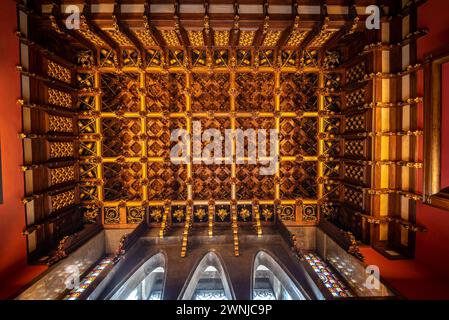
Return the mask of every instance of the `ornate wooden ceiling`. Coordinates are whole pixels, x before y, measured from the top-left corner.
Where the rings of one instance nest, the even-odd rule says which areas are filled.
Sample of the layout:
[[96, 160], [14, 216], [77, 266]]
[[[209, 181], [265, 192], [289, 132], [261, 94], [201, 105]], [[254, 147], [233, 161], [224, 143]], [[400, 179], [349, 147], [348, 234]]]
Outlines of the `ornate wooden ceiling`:
[[[405, 227], [419, 229], [406, 219], [400, 219], [392, 212], [388, 221], [382, 217], [390, 197], [403, 197], [410, 201], [419, 198], [412, 191], [387, 186], [383, 181], [389, 176], [384, 167], [420, 169], [421, 163], [396, 159], [385, 146], [385, 139], [417, 138], [422, 133], [418, 130], [404, 130], [400, 127], [379, 127], [385, 112], [394, 110], [385, 100], [386, 93], [393, 95], [382, 81], [415, 72], [413, 65], [397, 74], [383, 72], [389, 58], [382, 54], [385, 46], [377, 44], [383, 35], [379, 31], [364, 32], [365, 7], [376, 1], [178, 1], [168, 4], [161, 1], [133, 1], [82, 2], [80, 30], [67, 30], [65, 8], [73, 1], [41, 1], [29, 10], [33, 27], [26, 36], [21, 34], [21, 42], [29, 46], [30, 66], [22, 68], [22, 75], [31, 78], [31, 92], [21, 102], [25, 111], [24, 144], [30, 155], [25, 157], [24, 172], [31, 178], [25, 200], [33, 218], [27, 225], [26, 234], [34, 234], [39, 250], [44, 251], [87, 222], [111, 228], [130, 228], [142, 221], [146, 213], [150, 224], [159, 227], [162, 238], [170, 226], [184, 227], [182, 253], [186, 254], [187, 239], [192, 225], [204, 226], [212, 237], [216, 225], [231, 226], [238, 255], [238, 226], [254, 225], [256, 233], [261, 237], [263, 224], [281, 221], [285, 224], [300, 225], [316, 224], [324, 217], [346, 230], [351, 230], [361, 241], [385, 243], [385, 230], [378, 225], [393, 224], [390, 231]], [[277, 151], [280, 161], [273, 176], [259, 175], [260, 165], [234, 164], [213, 165], [197, 164], [175, 165], [169, 159], [171, 129], [182, 128], [190, 132], [194, 120], [200, 121], [203, 129], [276, 129], [280, 132]], [[397, 107], [418, 104], [419, 98], [411, 97]], [[390, 45], [389, 50], [399, 50], [403, 44]], [[406, 41], [420, 37], [416, 31]]]

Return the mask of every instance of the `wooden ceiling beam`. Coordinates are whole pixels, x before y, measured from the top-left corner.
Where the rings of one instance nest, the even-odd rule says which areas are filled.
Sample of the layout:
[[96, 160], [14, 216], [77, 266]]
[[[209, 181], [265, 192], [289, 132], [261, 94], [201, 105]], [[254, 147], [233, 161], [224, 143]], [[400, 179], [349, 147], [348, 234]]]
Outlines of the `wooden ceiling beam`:
[[213, 33], [210, 25], [209, 6], [209, 2], [208, 0], [204, 0], [204, 23], [203, 36], [205, 44], [207, 47], [211, 47], [213, 42], [212, 39], [212, 35]]
[[146, 0], [144, 4], [144, 13], [143, 17], [144, 21], [144, 26], [147, 30], [157, 45], [160, 49], [163, 49], [165, 43], [162, 37], [159, 32], [154, 26], [151, 21], [151, 9], [150, 0]]
[[238, 44], [239, 39], [240, 35], [240, 24], [239, 19], [240, 21], [239, 8], [239, 1], [235, 0], [233, 5], [234, 9], [234, 13], [233, 26], [230, 37], [231, 37], [230, 41], [230, 45], [233, 47], [237, 46]]
[[84, 20], [88, 27], [91, 32], [93, 33], [109, 46], [112, 49], [118, 54], [120, 52], [119, 48], [115, 42], [101, 30], [101, 28], [97, 26], [95, 22], [93, 22], [91, 15], [91, 0], [87, 0], [84, 4], [83, 11], [81, 15], [81, 20]]
[[299, 23], [300, 21], [298, 9], [299, 5], [299, 0], [292, 0], [291, 7], [292, 5], [292, 17], [293, 23], [286, 29], [285, 29], [280, 38], [278, 42], [278, 47], [282, 47], [285, 45], [289, 38], [293, 30], [298, 29], [299, 29]]
[[142, 45], [130, 31], [123, 23], [121, 20], [121, 0], [116, 0], [114, 7], [113, 19], [118, 29], [128, 40], [128, 41], [132, 43], [135, 48], [136, 48], [140, 55], [143, 62], [143, 55], [144, 49]]
[[80, 46], [90, 50], [95, 53], [96, 47], [90, 42], [76, 32], [72, 30], [67, 29], [65, 24], [62, 22], [61, 11], [61, 0], [55, 0], [52, 5], [52, 12], [50, 16], [50, 20], [53, 28], [59, 35], [69, 41], [72, 40], [76, 41]]
[[177, 35], [181, 45], [185, 50], [189, 44], [189, 41], [186, 30], [182, 27], [181, 28], [180, 13], [180, 2], [179, 0], [175, 0], [174, 5], [174, 16], [173, 16], [175, 23], [175, 31]]
[[268, 0], [264, 0], [263, 7], [263, 24], [261, 29], [260, 26], [256, 34], [253, 44], [256, 48], [260, 47], [265, 37], [268, 32], [270, 25], [269, 7], [269, 3]]
[[338, 44], [341, 40], [345, 40], [350, 38], [357, 30], [358, 25], [360, 20], [360, 18], [357, 12], [355, 0], [350, 0], [348, 7], [348, 21], [325, 45], [325, 50], [334, 46]]

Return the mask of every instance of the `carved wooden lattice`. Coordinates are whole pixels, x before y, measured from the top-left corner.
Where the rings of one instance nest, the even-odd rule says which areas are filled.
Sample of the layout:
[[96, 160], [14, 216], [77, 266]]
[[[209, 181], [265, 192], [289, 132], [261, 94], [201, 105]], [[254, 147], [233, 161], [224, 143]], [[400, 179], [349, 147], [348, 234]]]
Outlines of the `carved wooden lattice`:
[[224, 199], [231, 198], [231, 167], [228, 165], [193, 165], [194, 178], [193, 185], [194, 200]]
[[238, 93], [236, 99], [237, 111], [255, 111], [274, 112], [274, 90], [275, 86], [273, 73], [259, 73], [255, 74], [251, 73], [238, 73], [236, 76], [236, 82]]
[[[122, 200], [128, 208], [137, 208], [118, 221], [115, 213], [108, 223], [133, 223], [140, 221], [141, 207], [148, 203], [152, 206], [160, 206], [160, 201], [170, 200], [175, 201], [250, 201], [258, 199], [274, 203], [276, 199], [289, 202], [301, 199], [316, 202], [320, 195], [317, 180], [321, 175], [338, 180], [338, 169], [325, 166], [319, 170], [319, 130], [338, 135], [342, 121], [337, 117], [320, 118], [318, 111], [325, 107], [319, 105], [319, 71], [301, 74], [293, 73], [256, 72], [237, 72], [233, 75], [227, 71], [219, 73], [189, 73], [137, 72], [97, 73], [100, 81], [99, 106], [95, 96], [95, 78], [86, 74], [76, 77], [80, 87], [89, 88], [78, 100], [78, 107], [84, 112], [78, 123], [79, 132], [84, 135], [80, 147], [83, 162], [80, 166], [82, 183], [80, 188], [82, 201], [92, 203], [98, 200], [113, 208]], [[171, 163], [170, 152], [176, 141], [169, 141], [172, 130], [181, 129], [194, 133], [195, 121], [200, 121], [202, 133], [208, 129], [216, 129], [222, 137], [228, 129], [254, 129], [255, 138], [262, 128], [270, 136], [270, 129], [278, 129], [280, 165], [275, 165], [274, 175], [262, 175], [260, 170], [269, 163], [225, 163], [226, 140], [220, 141], [222, 154], [217, 155], [223, 163], [209, 165], [194, 163], [190, 166]], [[323, 141], [323, 153], [339, 157], [341, 147], [336, 141]], [[294, 221], [314, 222], [319, 208], [315, 206], [304, 216], [294, 214]], [[338, 76], [328, 75], [327, 80], [327, 95], [339, 89]], [[255, 52], [262, 66], [270, 67], [274, 60], [262, 52]], [[237, 220], [241, 222], [254, 220], [253, 209], [241, 214], [237, 211]], [[274, 206], [271, 213], [267, 210], [258, 212], [261, 220], [274, 221]], [[256, 150], [264, 149], [268, 158], [272, 151], [268, 140], [263, 140]], [[216, 222], [232, 221], [230, 214], [222, 220], [219, 216], [217, 207], [213, 214]], [[332, 96], [327, 102], [329, 109], [341, 102]], [[244, 138], [244, 161], [248, 161], [248, 139]], [[169, 63], [176, 64], [178, 54], [172, 50]], [[253, 51], [242, 50], [251, 54], [240, 59], [252, 59]], [[292, 64], [296, 64], [296, 53], [292, 50]], [[212, 141], [202, 141], [201, 151]], [[326, 195], [330, 195], [335, 188], [328, 191]], [[100, 129], [101, 139], [96, 136]]]
[[187, 172], [186, 167], [182, 165], [174, 165], [170, 163], [154, 162], [149, 165], [148, 170], [148, 177], [149, 181], [148, 186], [148, 200], [164, 200], [168, 199], [173, 200], [183, 200], [187, 199], [187, 184], [186, 186]]
[[104, 137], [103, 142], [103, 155], [106, 157], [116, 157], [120, 156], [131, 157], [140, 157], [142, 149], [141, 142], [139, 138], [139, 135], [141, 131], [141, 124], [139, 119], [126, 119], [104, 118], [102, 121], [102, 128]]
[[140, 102], [139, 89], [140, 85], [139, 74], [135, 73], [124, 73], [120, 74], [110, 73], [101, 74], [101, 89], [103, 93], [102, 98], [102, 112], [136, 112], [140, 110]]
[[281, 156], [312, 156], [317, 155], [317, 136], [318, 130], [316, 118], [303, 118], [299, 120], [292, 118], [286, 118], [281, 120], [280, 132], [281, 136], [280, 140]]
[[104, 169], [104, 184], [105, 200], [110, 201], [126, 200], [127, 201], [139, 201], [142, 197], [142, 186], [141, 182], [142, 176], [142, 165], [139, 163], [126, 163], [122, 164], [112, 163], [107, 163], [103, 165]]
[[296, 112], [298, 111], [309, 112], [318, 111], [318, 97], [316, 92], [318, 87], [318, 73], [312, 73], [298, 74], [294, 73], [283, 73], [281, 76], [281, 86], [280, 105], [282, 111]]
[[192, 88], [192, 112], [199, 112], [209, 111], [222, 112], [230, 112], [230, 100], [229, 96], [230, 80], [230, 75], [227, 73], [199, 74], [195, 72], [192, 76], [193, 83]]

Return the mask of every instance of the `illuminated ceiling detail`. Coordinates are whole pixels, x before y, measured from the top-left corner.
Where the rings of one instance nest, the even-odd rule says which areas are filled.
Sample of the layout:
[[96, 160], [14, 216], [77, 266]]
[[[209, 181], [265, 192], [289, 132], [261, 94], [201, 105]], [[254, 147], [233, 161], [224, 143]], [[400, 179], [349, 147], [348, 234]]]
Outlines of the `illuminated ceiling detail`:
[[161, 30], [161, 33], [163, 38], [167, 44], [167, 46], [180, 46], [180, 42], [177, 34], [175, 30]]
[[[221, 13], [199, 14], [189, 21], [180, 6], [179, 15], [171, 9], [166, 12], [120, 12], [122, 5], [110, 5], [118, 20], [104, 19], [104, 12], [96, 12], [86, 3], [79, 30], [66, 30], [58, 1], [43, 10], [42, 23], [33, 25], [37, 31], [20, 37], [23, 45], [33, 43], [29, 68], [21, 68], [21, 72], [33, 80], [29, 101], [20, 100], [25, 116], [35, 119], [20, 136], [32, 146], [32, 154], [25, 158], [25, 177], [38, 176], [43, 188], [28, 191], [24, 201], [36, 222], [27, 226], [27, 231], [34, 234], [27, 240], [37, 255], [49, 252], [51, 246], [87, 222], [110, 227], [134, 227], [148, 212], [150, 223], [160, 228], [162, 238], [172, 224], [184, 228], [182, 243], [186, 243], [191, 223], [202, 223], [213, 236], [215, 224], [226, 223], [232, 229], [234, 252], [238, 256], [238, 224], [255, 224], [261, 236], [263, 223], [273, 223], [280, 219], [288, 225], [316, 224], [323, 217], [368, 243], [383, 244], [381, 238], [407, 250], [413, 247], [414, 232], [419, 229], [412, 219], [402, 220], [386, 210], [393, 199], [416, 200], [421, 196], [405, 190], [394, 180], [395, 189], [380, 188], [406, 164], [408, 169], [420, 169], [420, 162], [378, 161], [379, 152], [386, 155], [405, 138], [412, 140], [421, 134], [419, 130], [407, 132], [385, 132], [383, 123], [375, 123], [385, 113], [394, 118], [401, 107], [420, 100], [417, 96], [403, 102], [378, 103], [387, 92], [393, 100], [393, 90], [373, 90], [373, 82], [397, 78], [403, 74], [382, 74], [384, 63], [388, 63], [386, 56], [376, 64], [374, 58], [383, 47], [367, 42], [379, 36], [367, 37], [347, 15], [334, 13], [347, 11], [348, 7], [335, 5], [329, 14], [326, 7], [317, 13], [307, 4], [308, 14], [290, 12], [269, 17], [240, 17], [238, 9], [226, 18]], [[176, 128], [190, 130], [195, 119], [204, 127], [222, 130], [253, 127], [258, 130], [275, 126], [280, 132], [279, 147], [275, 152], [281, 159], [274, 176], [259, 176], [260, 165], [227, 164], [207, 166], [202, 164], [176, 166], [169, 161], [170, 131]], [[401, 178], [416, 177], [416, 172], [401, 172]], [[284, 41], [280, 30], [293, 30]], [[146, 14], [151, 14], [151, 25], [145, 23]], [[60, 178], [61, 172], [68, 172], [68, 180]], [[48, 234], [40, 230], [60, 230]], [[416, 41], [413, 34], [407, 41]], [[342, 50], [341, 43], [351, 50]]]
[[118, 26], [116, 22], [115, 24], [114, 22], [113, 29], [106, 29], [104, 30], [112, 39], [115, 42], [120, 46], [133, 46], [132, 42], [130, 41], [124, 33], [120, 31]]
[[143, 47], [153, 47], [157, 46], [157, 45], [150, 33], [147, 29], [144, 29], [140, 30], [133, 30], [134, 35], [135, 35], [140, 42], [145, 46]]
[[309, 47], [320, 47], [324, 45], [337, 31], [338, 30], [324, 30], [326, 31], [322, 31], [317, 37], [316, 36], [313, 40], [309, 45]]
[[276, 46], [282, 33], [282, 31], [268, 31], [263, 41], [262, 46], [267, 47], [272, 47]]
[[253, 43], [256, 32], [257, 31], [250, 30], [252, 31], [242, 31], [244, 30], [240, 31], [240, 36], [239, 40], [238, 45], [244, 47], [248, 47], [252, 45]]
[[291, 34], [286, 44], [286, 46], [291, 47], [299, 46], [309, 33], [311, 31], [302, 31], [294, 30]]
[[196, 47], [204, 46], [204, 40], [203, 33], [202, 31], [198, 31], [188, 30], [187, 32], [189, 40], [191, 46]]
[[221, 47], [225, 47], [229, 45], [229, 41], [230, 37], [229, 31], [219, 31], [215, 30], [214, 33], [214, 42], [215, 46]]

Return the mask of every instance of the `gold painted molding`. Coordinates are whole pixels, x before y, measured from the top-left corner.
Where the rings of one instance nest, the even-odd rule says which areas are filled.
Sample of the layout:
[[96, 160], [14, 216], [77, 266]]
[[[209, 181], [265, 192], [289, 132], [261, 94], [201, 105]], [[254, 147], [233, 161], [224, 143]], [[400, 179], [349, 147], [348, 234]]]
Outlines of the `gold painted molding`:
[[449, 62], [449, 49], [438, 53], [426, 56], [424, 70], [424, 90], [425, 94], [424, 105], [424, 127], [425, 131], [424, 144], [424, 183], [423, 190], [425, 203], [434, 206], [447, 210], [449, 210], [449, 197], [447, 188], [443, 190], [445, 186], [441, 186], [441, 113], [442, 103], [441, 99], [442, 85], [442, 65]]

